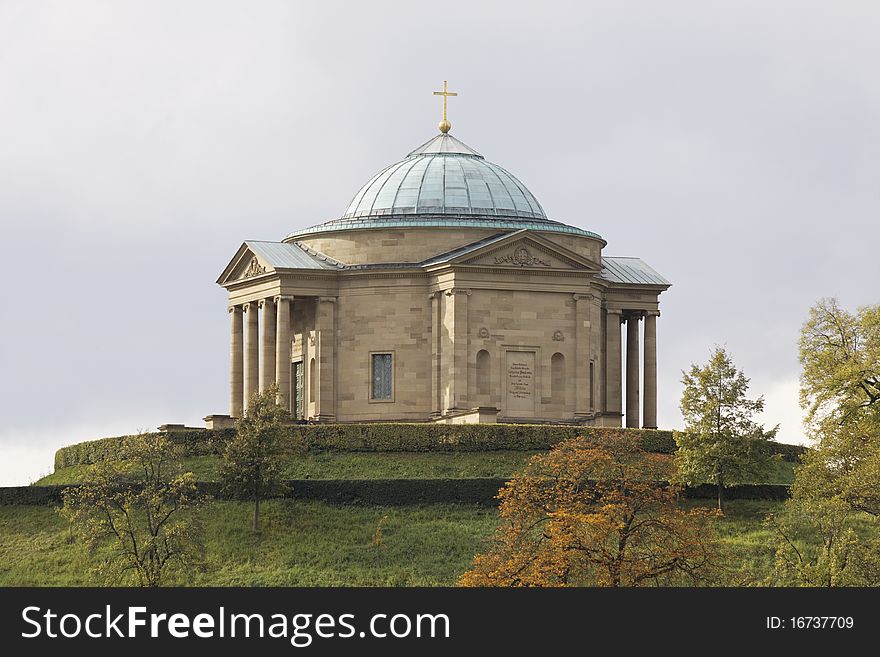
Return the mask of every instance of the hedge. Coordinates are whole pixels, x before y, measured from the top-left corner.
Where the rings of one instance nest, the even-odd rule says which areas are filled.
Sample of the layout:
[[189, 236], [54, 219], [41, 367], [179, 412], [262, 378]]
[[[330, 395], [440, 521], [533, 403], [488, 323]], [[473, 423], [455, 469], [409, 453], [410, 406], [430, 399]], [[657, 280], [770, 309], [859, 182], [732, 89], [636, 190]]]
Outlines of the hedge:
[[[292, 425], [284, 427], [285, 441], [290, 449], [303, 448], [313, 452], [330, 451], [357, 452], [441, 452], [521, 450], [540, 451], [549, 449], [561, 441], [579, 436], [601, 437], [614, 429], [565, 425], [533, 425], [497, 424], [453, 425], [434, 424], [377, 423], [371, 424]], [[55, 453], [55, 469], [90, 463], [114, 458], [125, 436], [88, 441], [62, 448]], [[234, 429], [215, 430], [181, 430], [164, 433], [168, 438], [182, 446], [183, 456], [215, 455], [221, 453], [225, 444], [235, 433]], [[639, 435], [645, 450], [658, 453], [673, 453], [675, 449], [674, 433], [666, 430], [626, 429], [624, 431]], [[797, 462], [805, 447], [774, 442], [769, 444], [772, 454], [782, 454], [784, 460]]]
[[[337, 505], [350, 504], [397, 506], [416, 504], [460, 503], [497, 505], [495, 497], [507, 480], [500, 478], [475, 478], [471, 479], [423, 479], [321, 480], [292, 480], [287, 482], [289, 493], [284, 496], [304, 500], [315, 500]], [[57, 485], [0, 488], [0, 505], [36, 505], [61, 504], [63, 490], [72, 486]], [[789, 495], [789, 487], [785, 485], [751, 484], [725, 487], [725, 499], [758, 499], [785, 500]], [[714, 485], [706, 484], [685, 489], [684, 497], [692, 499], [715, 499], [718, 491]], [[219, 482], [198, 482], [198, 490], [219, 499], [229, 499]]]
[[[610, 429], [565, 425], [524, 425], [504, 424], [462, 425], [377, 423], [370, 424], [291, 425], [284, 428], [285, 440], [290, 448], [299, 447], [310, 451], [377, 452], [395, 451], [414, 452], [498, 451], [507, 450], [541, 451], [549, 449], [561, 441], [578, 436], [601, 436]], [[120, 436], [79, 443], [58, 450], [55, 455], [55, 469], [91, 463], [115, 457], [123, 440], [129, 436]], [[169, 439], [182, 446], [183, 456], [198, 456], [219, 454], [228, 440], [234, 435], [234, 429], [217, 430], [192, 430], [172, 431], [165, 434]], [[672, 453], [676, 447], [671, 432], [662, 430], [625, 429], [640, 436], [645, 450], [661, 453]]]

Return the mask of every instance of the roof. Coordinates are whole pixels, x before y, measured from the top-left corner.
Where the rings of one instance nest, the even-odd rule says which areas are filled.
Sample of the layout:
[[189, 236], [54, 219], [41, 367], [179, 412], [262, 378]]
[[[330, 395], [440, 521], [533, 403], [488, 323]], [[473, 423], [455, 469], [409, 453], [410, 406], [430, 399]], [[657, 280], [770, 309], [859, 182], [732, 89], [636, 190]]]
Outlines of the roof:
[[668, 281], [641, 259], [634, 257], [602, 257], [603, 268], [598, 278], [614, 283], [671, 286], [671, 282]]
[[334, 260], [313, 250], [306, 249], [296, 244], [264, 241], [245, 241], [244, 244], [262, 261], [267, 265], [275, 269], [337, 269], [342, 266]]
[[482, 155], [456, 138], [446, 133], [436, 136], [409, 153], [408, 157], [423, 154], [436, 154], [440, 153], [447, 154], [451, 153], [469, 155], [483, 159]]
[[[244, 245], [266, 265], [276, 269], [347, 270], [408, 268], [418, 268], [445, 263], [472, 252], [513, 237], [526, 231], [522, 230], [515, 232], [502, 232], [432, 257], [421, 262], [350, 265], [343, 264], [297, 241], [291, 242], [245, 241]], [[633, 257], [602, 257], [602, 270], [598, 277], [612, 283], [623, 284], [671, 286], [668, 281], [641, 259]]]
[[602, 239], [595, 233], [549, 219], [537, 199], [523, 183], [503, 167], [488, 161], [474, 149], [448, 134], [441, 134], [434, 137], [409, 153], [407, 157], [386, 167], [374, 175], [357, 191], [340, 218], [290, 234], [286, 239], [291, 241], [302, 235], [355, 229], [433, 227], [462, 227], [541, 230], [573, 234]]
[[432, 257], [420, 263], [420, 266], [429, 266], [446, 262], [502, 240], [512, 235], [514, 233], [500, 233], [497, 234]]
[[[485, 215], [535, 219], [547, 219], [543, 209], [528, 189], [509, 172], [479, 156], [457, 152], [439, 152], [431, 148], [424, 151], [418, 149], [406, 158], [387, 167], [372, 177], [354, 196], [341, 218], [382, 216], [389, 214], [446, 214]], [[436, 140], [421, 148], [429, 148]]]

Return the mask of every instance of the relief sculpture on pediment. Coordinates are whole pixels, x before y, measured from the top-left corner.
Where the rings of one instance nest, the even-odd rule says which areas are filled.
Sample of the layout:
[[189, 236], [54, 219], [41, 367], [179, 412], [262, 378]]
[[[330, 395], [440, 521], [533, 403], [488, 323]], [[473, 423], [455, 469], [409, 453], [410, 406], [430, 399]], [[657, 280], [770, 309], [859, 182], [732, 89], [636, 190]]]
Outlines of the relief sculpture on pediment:
[[531, 254], [528, 249], [524, 247], [520, 247], [512, 254], [495, 257], [495, 264], [511, 264], [523, 267], [540, 267], [551, 267], [549, 263]]

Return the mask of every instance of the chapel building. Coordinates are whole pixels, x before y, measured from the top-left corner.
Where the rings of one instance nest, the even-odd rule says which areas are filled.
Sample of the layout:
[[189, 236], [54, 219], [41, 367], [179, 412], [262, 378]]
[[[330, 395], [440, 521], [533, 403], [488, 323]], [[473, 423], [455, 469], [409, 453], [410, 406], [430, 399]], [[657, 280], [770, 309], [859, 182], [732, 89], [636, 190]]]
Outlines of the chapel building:
[[[322, 422], [535, 422], [656, 428], [657, 422], [657, 322], [660, 296], [671, 284], [639, 258], [603, 256], [606, 243], [597, 233], [549, 219], [535, 197], [515, 176], [449, 134], [445, 113], [439, 134], [372, 177], [354, 196], [341, 217], [288, 235], [280, 241], [244, 241], [217, 282], [227, 290], [231, 333], [229, 416], [240, 417], [254, 394], [277, 382], [281, 402], [298, 419]], [[224, 415], [205, 418], [218, 426]]]

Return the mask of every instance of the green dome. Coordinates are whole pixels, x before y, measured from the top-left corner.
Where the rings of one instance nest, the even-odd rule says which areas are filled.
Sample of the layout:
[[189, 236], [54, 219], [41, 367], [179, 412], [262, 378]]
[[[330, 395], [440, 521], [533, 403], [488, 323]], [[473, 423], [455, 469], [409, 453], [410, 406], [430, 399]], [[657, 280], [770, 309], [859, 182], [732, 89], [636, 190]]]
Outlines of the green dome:
[[433, 226], [498, 228], [515, 230], [524, 228], [598, 236], [587, 231], [549, 220], [536, 198], [519, 180], [502, 167], [487, 161], [482, 155], [449, 134], [440, 134], [414, 150], [404, 159], [385, 168], [375, 175], [356, 193], [341, 218], [296, 233], [290, 237], [320, 232], [367, 228]]

